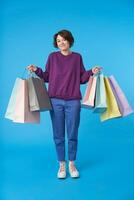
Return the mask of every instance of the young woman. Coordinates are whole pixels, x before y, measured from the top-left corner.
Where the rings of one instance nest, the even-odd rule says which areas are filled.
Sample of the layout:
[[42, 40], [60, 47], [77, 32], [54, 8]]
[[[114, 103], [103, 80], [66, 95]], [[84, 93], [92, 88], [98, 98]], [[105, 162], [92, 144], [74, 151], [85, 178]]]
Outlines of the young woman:
[[88, 82], [90, 76], [99, 72], [101, 68], [97, 66], [87, 71], [85, 69], [83, 63], [82, 56], [78, 53], [70, 50], [74, 42], [73, 36], [71, 32], [67, 30], [62, 30], [54, 35], [53, 40], [54, 47], [58, 48], [60, 50], [55, 52], [50, 53], [46, 64], [45, 71], [42, 71], [42, 69], [32, 64], [27, 67], [30, 71], [34, 72], [41, 78], [46, 82], [49, 82], [48, 89], [49, 96], [52, 104], [53, 109], [50, 112], [52, 122], [53, 132], [53, 137], [56, 149], [57, 154], [57, 158], [59, 162], [59, 167], [57, 175], [58, 178], [66, 178], [66, 169], [65, 148], [65, 123], [67, 128], [68, 148], [69, 172], [71, 177], [75, 178], [79, 177], [79, 172], [75, 164], [78, 142], [78, 131], [80, 120], [80, 116], [81, 106], [80, 101], [82, 98], [80, 90], [80, 84], [84, 84], [84, 83]]

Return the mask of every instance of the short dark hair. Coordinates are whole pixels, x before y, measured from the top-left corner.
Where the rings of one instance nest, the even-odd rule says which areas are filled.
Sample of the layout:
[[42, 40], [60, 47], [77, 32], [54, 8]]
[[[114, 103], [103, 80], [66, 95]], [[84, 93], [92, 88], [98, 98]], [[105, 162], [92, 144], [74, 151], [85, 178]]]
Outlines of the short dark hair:
[[67, 30], [62, 30], [58, 31], [55, 35], [54, 33], [53, 40], [53, 44], [55, 48], [58, 48], [57, 43], [57, 36], [59, 35], [69, 42], [70, 47], [72, 47], [74, 42], [74, 38], [71, 32]]

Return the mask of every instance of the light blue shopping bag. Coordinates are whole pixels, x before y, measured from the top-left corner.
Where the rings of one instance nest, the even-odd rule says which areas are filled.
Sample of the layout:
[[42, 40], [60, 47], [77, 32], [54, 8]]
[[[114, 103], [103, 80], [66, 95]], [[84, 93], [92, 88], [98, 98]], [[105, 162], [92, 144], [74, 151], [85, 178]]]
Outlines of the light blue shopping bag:
[[94, 113], [100, 113], [104, 112], [107, 108], [106, 95], [104, 80], [104, 77], [102, 73], [99, 73], [97, 77], [97, 84], [96, 88], [95, 101]]

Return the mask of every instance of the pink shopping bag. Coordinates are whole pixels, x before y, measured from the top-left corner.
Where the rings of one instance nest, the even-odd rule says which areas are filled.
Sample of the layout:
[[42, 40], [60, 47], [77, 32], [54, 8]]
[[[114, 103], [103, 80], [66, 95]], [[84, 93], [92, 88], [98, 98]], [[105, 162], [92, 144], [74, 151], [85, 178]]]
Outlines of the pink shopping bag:
[[84, 97], [82, 101], [82, 107], [94, 107], [95, 95], [96, 88], [97, 76], [90, 76], [87, 86]]

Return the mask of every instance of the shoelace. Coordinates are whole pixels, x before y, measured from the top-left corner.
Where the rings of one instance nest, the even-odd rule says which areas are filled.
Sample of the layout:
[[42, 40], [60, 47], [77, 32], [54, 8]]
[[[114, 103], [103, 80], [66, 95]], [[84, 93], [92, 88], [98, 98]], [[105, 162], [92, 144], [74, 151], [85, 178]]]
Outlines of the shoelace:
[[65, 166], [66, 165], [62, 164], [60, 166], [60, 172], [65, 171]]
[[70, 170], [73, 172], [73, 171], [77, 171], [76, 167], [73, 165], [69, 165]]

